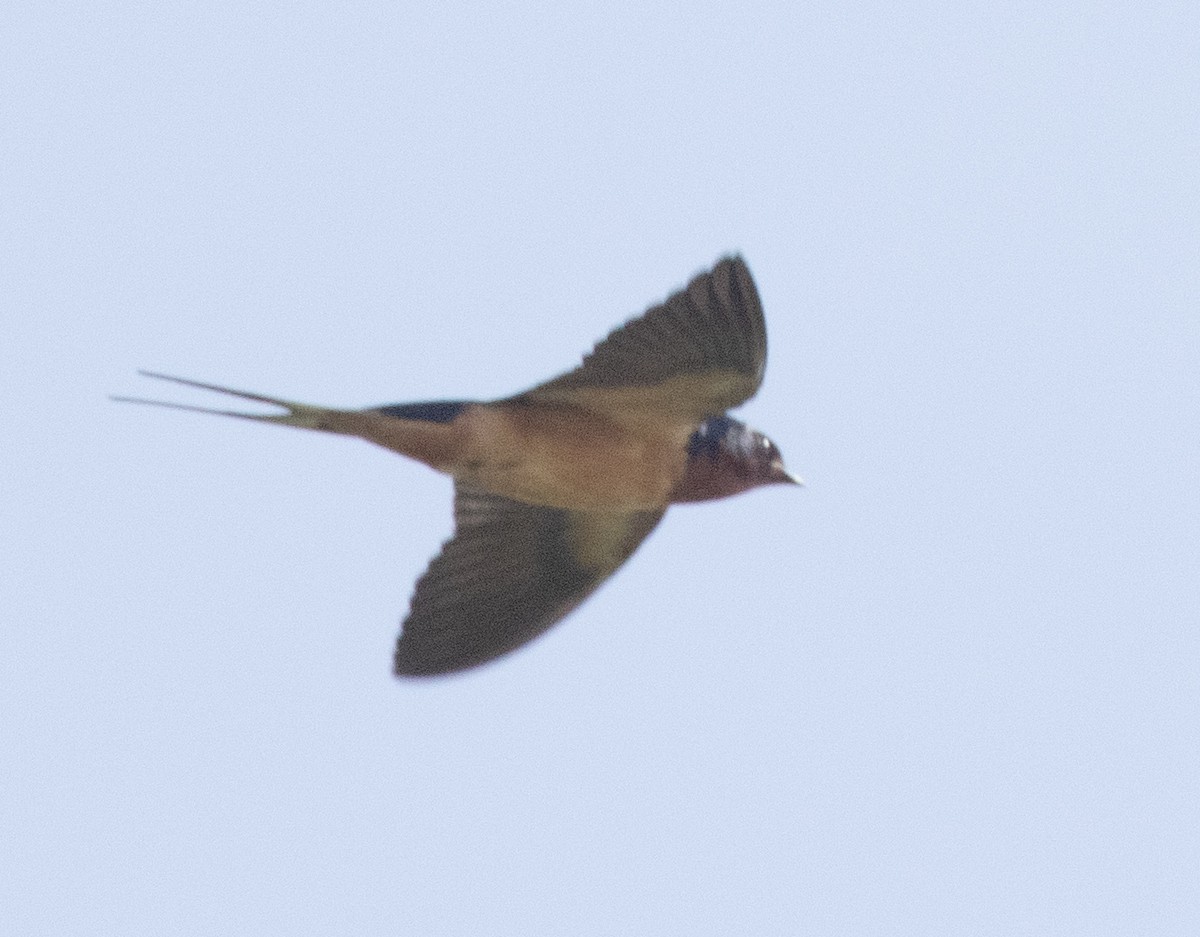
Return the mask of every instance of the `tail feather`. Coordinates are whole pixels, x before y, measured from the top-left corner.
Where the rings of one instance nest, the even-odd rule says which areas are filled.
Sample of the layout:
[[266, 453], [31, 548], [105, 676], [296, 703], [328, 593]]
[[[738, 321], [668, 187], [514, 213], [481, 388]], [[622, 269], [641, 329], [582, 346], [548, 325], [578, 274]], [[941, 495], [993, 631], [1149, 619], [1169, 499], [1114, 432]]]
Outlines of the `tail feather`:
[[185, 386], [212, 391], [247, 400], [283, 408], [288, 412], [280, 414], [256, 414], [239, 411], [205, 407], [131, 396], [112, 396], [113, 401], [135, 403], [179, 410], [220, 415], [262, 422], [334, 432], [347, 431], [335, 425], [334, 417], [341, 412], [334, 409], [300, 403], [154, 372], [142, 370], [137, 373], [147, 377], [173, 382]]

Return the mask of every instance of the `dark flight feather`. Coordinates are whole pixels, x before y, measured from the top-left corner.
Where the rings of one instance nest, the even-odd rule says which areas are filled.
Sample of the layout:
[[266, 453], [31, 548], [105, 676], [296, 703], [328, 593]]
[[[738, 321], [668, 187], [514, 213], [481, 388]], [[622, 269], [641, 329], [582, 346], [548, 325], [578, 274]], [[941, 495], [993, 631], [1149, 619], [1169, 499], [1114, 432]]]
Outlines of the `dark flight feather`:
[[[696, 276], [687, 287], [617, 329], [599, 342], [576, 369], [535, 387], [519, 397], [576, 403], [579, 391], [664, 387], [698, 419], [735, 407], [753, 395], [761, 384], [766, 362], [766, 330], [760, 299], [744, 260], [737, 256], [723, 259], [710, 271]], [[591, 399], [604, 400], [602, 393]]]
[[588, 596], [629, 557], [662, 517], [663, 510], [604, 514], [570, 511], [522, 503], [457, 483], [455, 494], [455, 532], [418, 582], [395, 653], [394, 671], [401, 676], [431, 675], [455, 671], [488, 661], [529, 641], [555, 624]]

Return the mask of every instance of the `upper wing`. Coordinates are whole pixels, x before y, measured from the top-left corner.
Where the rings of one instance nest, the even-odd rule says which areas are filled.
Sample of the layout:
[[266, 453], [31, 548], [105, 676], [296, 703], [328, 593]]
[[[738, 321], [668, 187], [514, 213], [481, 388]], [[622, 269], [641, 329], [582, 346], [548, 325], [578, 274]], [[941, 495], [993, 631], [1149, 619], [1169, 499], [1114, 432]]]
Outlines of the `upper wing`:
[[394, 671], [399, 676], [430, 675], [457, 671], [489, 661], [533, 639], [567, 615], [624, 562], [658, 522], [665, 510], [602, 514], [577, 512], [526, 504], [459, 484], [455, 496], [455, 532], [418, 582], [395, 652]]
[[766, 333], [762, 308], [751, 274], [740, 256], [724, 258], [710, 271], [696, 276], [686, 288], [617, 329], [596, 345], [578, 368], [534, 388], [519, 397], [611, 410], [641, 406], [694, 421], [723, 413], [754, 395], [762, 381], [766, 358]]

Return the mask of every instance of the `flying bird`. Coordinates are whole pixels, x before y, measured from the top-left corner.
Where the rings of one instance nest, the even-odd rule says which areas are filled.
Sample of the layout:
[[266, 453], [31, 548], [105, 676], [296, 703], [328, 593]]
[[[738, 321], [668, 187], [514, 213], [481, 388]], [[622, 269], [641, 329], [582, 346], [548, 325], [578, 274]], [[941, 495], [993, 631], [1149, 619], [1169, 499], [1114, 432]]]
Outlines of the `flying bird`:
[[611, 332], [571, 371], [514, 396], [491, 401], [443, 401], [397, 404], [347, 410], [310, 405], [147, 371], [143, 375], [282, 408], [284, 413], [264, 415], [129, 397], [115, 399], [361, 437], [453, 477], [455, 531], [417, 583], [394, 653], [394, 673], [402, 677], [449, 673], [482, 664], [529, 642], [566, 616], [624, 563], [660, 520], [670, 504], [723, 498], [761, 485], [802, 483], [786, 470], [779, 450], [769, 438], [726, 414], [758, 391], [766, 365], [766, 332], [760, 300], [746, 263], [735, 255], [722, 260], [661, 303]]

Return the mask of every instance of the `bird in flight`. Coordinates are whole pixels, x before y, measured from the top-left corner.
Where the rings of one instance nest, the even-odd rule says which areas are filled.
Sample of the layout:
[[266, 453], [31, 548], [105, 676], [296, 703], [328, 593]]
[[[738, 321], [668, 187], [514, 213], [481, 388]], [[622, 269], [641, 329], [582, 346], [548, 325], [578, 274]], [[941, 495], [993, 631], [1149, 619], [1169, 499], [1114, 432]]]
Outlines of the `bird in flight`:
[[483, 664], [532, 640], [571, 612], [624, 563], [660, 520], [670, 504], [723, 498], [761, 485], [802, 483], [786, 471], [779, 449], [765, 436], [726, 414], [758, 391], [766, 364], [766, 332], [759, 296], [745, 262], [736, 256], [725, 258], [664, 301], [610, 333], [573, 370], [516, 395], [493, 401], [444, 401], [398, 404], [346, 410], [310, 405], [151, 372], [143, 375], [279, 407], [285, 412], [264, 415], [128, 397], [115, 400], [210, 413], [359, 437], [421, 462], [454, 478], [454, 533], [418, 581], [393, 657], [396, 676], [411, 677], [450, 673]]

